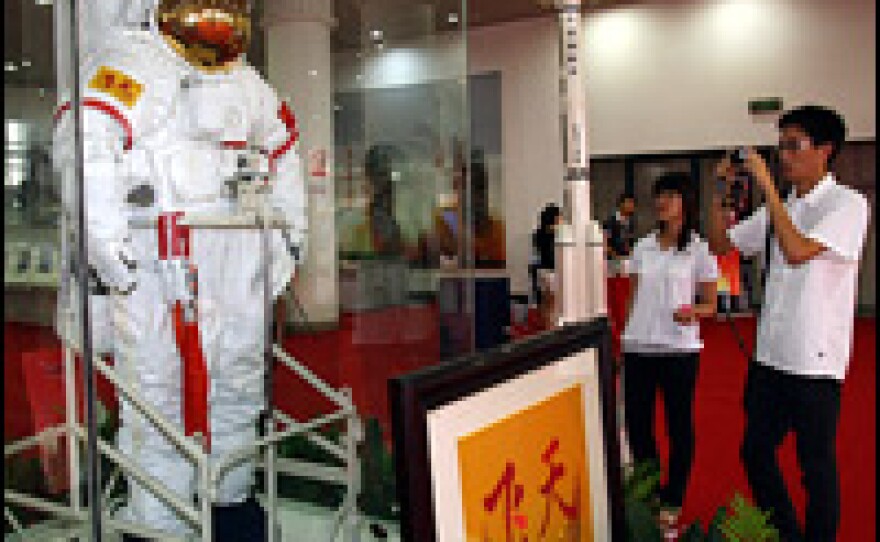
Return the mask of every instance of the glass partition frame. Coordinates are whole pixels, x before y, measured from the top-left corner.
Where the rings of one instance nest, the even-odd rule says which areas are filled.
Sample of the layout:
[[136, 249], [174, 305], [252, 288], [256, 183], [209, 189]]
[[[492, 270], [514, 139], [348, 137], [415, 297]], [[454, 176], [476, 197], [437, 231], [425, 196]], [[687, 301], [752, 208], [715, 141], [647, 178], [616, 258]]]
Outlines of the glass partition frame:
[[[328, 95], [315, 94], [331, 105], [332, 141], [301, 141], [297, 147], [310, 200], [310, 231], [328, 216], [318, 211], [328, 200], [313, 197], [329, 189], [333, 243], [310, 242], [308, 258], [321, 259], [321, 251], [333, 252], [334, 308], [321, 310], [319, 288], [304, 295], [316, 270], [303, 264], [296, 285], [284, 291], [279, 304], [262, 304], [274, 345], [267, 341], [266, 358], [274, 358], [266, 390], [273, 410], [282, 411], [292, 373], [281, 374], [274, 346], [302, 361], [328, 388], [299, 373], [300, 380], [355, 408], [369, 445], [381, 441], [386, 449], [360, 457], [361, 489], [374, 490], [368, 482], [390, 447], [390, 427], [386, 388], [388, 378], [475, 350], [475, 281], [479, 279], [470, 224], [473, 162], [468, 86], [467, 5], [463, 0], [448, 12], [436, 1], [356, 0], [333, 3], [333, 19], [355, 20], [354, 25], [334, 27], [330, 48], [331, 84]], [[121, 456], [115, 442], [120, 392], [113, 380], [113, 366], [95, 350], [94, 307], [88, 275], [86, 203], [83, 193], [83, 110], [81, 60], [98, 40], [84, 25], [80, 1], [58, 0], [52, 5], [29, 4], [25, 10], [45, 9], [40, 26], [24, 15], [6, 20], [27, 30], [21, 35], [22, 51], [42, 49], [35, 41], [51, 36], [50, 84], [23, 81], [45, 104], [7, 107], [7, 141], [6, 199], [20, 206], [9, 209], [4, 237], [7, 269], [24, 266], [18, 277], [6, 276], [4, 327], [25, 342], [17, 352], [63, 373], [64, 416], [55, 426], [69, 438], [46, 437], [41, 449], [52, 439], [61, 444], [67, 489], [45, 513], [26, 525], [6, 511], [8, 527], [30, 528], [53, 517], [69, 518], [65, 525], [83, 539], [96, 540], [123, 527], [114, 515], [127, 488], [115, 466]], [[399, 239], [395, 250], [361, 250], [343, 231], [382, 217], [365, 212], [379, 185], [368, 174], [387, 173], [394, 200], [390, 211]], [[256, 3], [258, 42], [248, 56], [282, 97], [289, 92], [271, 59], [272, 27], [263, 16], [265, 5]], [[337, 358], [338, 379], [322, 373], [322, 359], [296, 350], [320, 333], [348, 334]], [[393, 487], [384, 494], [371, 493], [362, 516], [394, 523]], [[443, 208], [454, 210], [457, 231], [450, 252], [443, 254], [437, 232]], [[312, 122], [308, 103], [297, 110], [302, 131], [307, 131]], [[257, 487], [261, 496], [283, 489], [265, 476]], [[70, 161], [51, 163], [59, 144], [68, 147]], [[4, 371], [23, 371], [21, 358], [6, 357]], [[70, 130], [52, 136], [62, 115], [68, 115]], [[263, 453], [284, 459], [283, 438], [277, 448], [269, 445]], [[61, 339], [65, 316], [79, 324]], [[265, 424], [260, 439], [276, 433], [275, 424]], [[31, 399], [4, 394], [4, 404], [15, 407], [10, 401]], [[39, 332], [22, 331], [18, 323], [34, 324]], [[39, 149], [27, 142], [39, 133]], [[15, 15], [12, 3], [6, 2], [6, 15]], [[45, 475], [46, 460], [40, 461], [38, 471]], [[375, 242], [375, 232], [369, 231], [367, 244]], [[354, 13], [342, 13], [346, 7], [357, 6]], [[368, 285], [385, 286], [370, 293]], [[389, 482], [381, 476], [375, 488]], [[7, 469], [11, 455], [7, 438]], [[30, 394], [29, 380], [21, 388]], [[8, 68], [6, 91], [11, 89]], [[350, 425], [350, 434], [362, 432]]]

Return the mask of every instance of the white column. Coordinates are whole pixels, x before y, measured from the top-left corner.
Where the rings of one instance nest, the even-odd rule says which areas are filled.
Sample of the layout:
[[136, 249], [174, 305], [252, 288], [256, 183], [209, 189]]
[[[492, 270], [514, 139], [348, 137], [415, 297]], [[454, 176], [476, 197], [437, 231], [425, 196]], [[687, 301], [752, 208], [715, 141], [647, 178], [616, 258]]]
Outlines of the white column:
[[[306, 263], [300, 271], [295, 292], [311, 323], [327, 324], [338, 322], [337, 240], [335, 212], [333, 93], [331, 50], [331, 31], [335, 23], [332, 10], [333, 2], [326, 0], [273, 0], [266, 3], [265, 25], [267, 36], [267, 75], [270, 83], [289, 103], [295, 114], [300, 133], [300, 153], [304, 163], [309, 215], [309, 243]], [[288, 306], [288, 320], [293, 319], [293, 307]]]

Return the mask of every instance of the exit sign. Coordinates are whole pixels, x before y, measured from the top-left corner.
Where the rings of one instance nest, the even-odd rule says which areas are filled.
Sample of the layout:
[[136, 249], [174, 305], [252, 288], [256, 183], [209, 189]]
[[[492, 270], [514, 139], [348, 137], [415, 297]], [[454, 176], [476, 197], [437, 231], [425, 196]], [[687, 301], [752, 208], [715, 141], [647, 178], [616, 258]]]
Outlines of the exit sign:
[[760, 98], [749, 100], [748, 105], [750, 115], [751, 114], [774, 113], [782, 112], [782, 98], [771, 97], [773, 98]]

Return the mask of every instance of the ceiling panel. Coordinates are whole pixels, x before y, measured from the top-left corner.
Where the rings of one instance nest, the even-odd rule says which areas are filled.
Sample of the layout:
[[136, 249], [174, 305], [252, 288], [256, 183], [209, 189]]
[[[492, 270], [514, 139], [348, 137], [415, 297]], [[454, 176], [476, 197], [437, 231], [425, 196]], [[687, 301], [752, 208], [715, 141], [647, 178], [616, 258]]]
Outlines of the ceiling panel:
[[[52, 5], [38, 5], [35, 0], [4, 0], [4, 81], [5, 85], [44, 87], [53, 87], [54, 83], [53, 25]], [[11, 72], [6, 69], [7, 63], [13, 63], [17, 69]]]
[[[333, 32], [334, 49], [361, 49], [371, 42], [370, 31], [381, 27], [386, 41], [395, 42], [424, 38], [435, 34], [460, 31], [462, 22], [450, 22], [450, 14], [461, 11], [461, 0], [332, 0], [339, 25]], [[5, 71], [5, 85], [53, 88], [55, 79], [52, 6], [45, 0], [4, 0], [4, 61], [13, 63], [19, 68], [15, 71]], [[523, 19], [551, 15], [551, 10], [546, 7], [553, 0], [469, 0], [467, 4], [466, 21], [470, 29]], [[600, 9], [638, 2], [622, 0], [585, 0], [586, 9]], [[257, 65], [261, 64], [264, 51], [256, 44], [250, 56]], [[255, 38], [261, 37], [261, 28], [256, 28]], [[31, 63], [29, 67], [21, 67], [22, 61]], [[258, 0], [258, 5], [274, 0]]]

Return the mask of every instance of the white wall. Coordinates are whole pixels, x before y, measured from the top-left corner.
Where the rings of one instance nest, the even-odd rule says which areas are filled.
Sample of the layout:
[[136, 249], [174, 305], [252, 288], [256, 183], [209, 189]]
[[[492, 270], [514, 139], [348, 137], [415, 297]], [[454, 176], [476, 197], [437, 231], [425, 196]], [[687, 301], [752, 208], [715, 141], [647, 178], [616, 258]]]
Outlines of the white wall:
[[748, 99], [769, 96], [782, 98], [784, 108], [810, 103], [828, 104], [842, 112], [850, 126], [850, 140], [875, 138], [875, 8], [875, 0], [707, 0], [684, 2], [668, 1], [610, 10], [586, 17], [586, 53], [593, 151], [596, 155], [722, 147], [739, 144], [769, 144], [777, 138], [773, 121], [748, 116]]
[[[758, 97], [781, 97], [785, 108], [810, 103], [826, 104], [840, 110], [848, 121], [850, 140], [876, 139], [875, 0], [659, 0], [646, 5], [612, 9], [588, 15], [585, 20], [591, 155], [600, 156], [727, 147], [743, 144], [771, 144], [776, 140], [775, 117], [753, 117], [747, 113], [747, 100]], [[503, 139], [509, 271], [514, 291], [527, 291], [528, 235], [544, 202], [562, 199], [561, 131], [558, 114], [558, 33], [555, 19], [544, 19], [473, 30], [468, 45], [472, 73], [498, 69], [502, 74]]]

